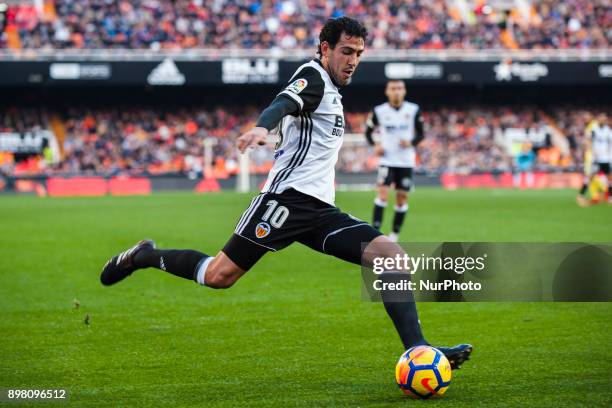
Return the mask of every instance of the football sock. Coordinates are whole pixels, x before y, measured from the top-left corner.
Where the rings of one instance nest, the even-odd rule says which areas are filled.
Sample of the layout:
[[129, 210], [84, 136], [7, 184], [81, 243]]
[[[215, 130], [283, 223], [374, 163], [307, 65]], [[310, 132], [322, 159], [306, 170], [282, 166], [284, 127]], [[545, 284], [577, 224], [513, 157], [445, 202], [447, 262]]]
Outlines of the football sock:
[[588, 187], [588, 183], [583, 183], [582, 188], [580, 190], [579, 194], [581, 195], [585, 195], [586, 192]]
[[395, 206], [395, 213], [393, 223], [393, 232], [398, 233], [399, 233], [401, 228], [404, 221], [405, 216], [408, 210], [408, 204], [404, 204], [402, 207]]
[[191, 280], [197, 280], [196, 273], [200, 262], [210, 257], [203, 253], [193, 250], [172, 250], [150, 249], [143, 249], [137, 253], [134, 259], [135, 265], [139, 268], [153, 267], [170, 273], [176, 276]]
[[373, 220], [372, 225], [376, 229], [380, 230], [382, 223], [384, 211], [388, 203], [377, 198], [376, 198], [374, 202]]
[[[387, 313], [393, 322], [395, 327], [406, 350], [417, 345], [426, 345], [428, 344], [423, 335], [421, 329], [415, 302], [411, 290], [399, 291], [381, 291], [381, 296]], [[385, 283], [398, 282], [401, 278], [405, 279], [407, 275], [387, 272], [380, 275], [380, 279]], [[404, 299], [397, 299], [399, 295]]]

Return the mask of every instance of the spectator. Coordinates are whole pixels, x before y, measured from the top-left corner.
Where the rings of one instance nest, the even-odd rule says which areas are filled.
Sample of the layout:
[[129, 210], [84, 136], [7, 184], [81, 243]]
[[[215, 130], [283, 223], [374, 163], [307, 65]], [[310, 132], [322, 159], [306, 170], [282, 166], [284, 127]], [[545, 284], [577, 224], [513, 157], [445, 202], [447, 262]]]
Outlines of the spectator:
[[[161, 49], [180, 48], [313, 49], [319, 40], [316, 36], [326, 19], [347, 14], [359, 19], [370, 29], [369, 46], [375, 49], [474, 49], [514, 47], [531, 49], [548, 48], [608, 48], [612, 39], [612, 12], [606, 0], [544, 0], [532, 2], [535, 11], [529, 19], [521, 18], [517, 10], [493, 9], [494, 5], [469, 1], [465, 4], [479, 3], [465, 14], [449, 8], [447, 0], [392, 0], [381, 2], [374, 0], [339, 0], [332, 2], [325, 0], [273, 0], [263, 2], [259, 0], [120, 0], [116, 1], [94, 0], [47, 0], [43, 11], [37, 12], [31, 1], [9, 6], [5, 31], [17, 27], [21, 48], [93, 48]], [[0, 46], [6, 47], [6, 40], [0, 40]]]
[[[16, 174], [21, 171], [46, 174], [65, 173], [129, 174], [140, 173], [177, 173], [200, 176], [204, 169], [204, 139], [215, 140], [212, 167], [231, 173], [237, 170], [238, 153], [235, 147], [235, 138], [255, 122], [258, 110], [255, 106], [244, 108], [219, 108], [212, 110], [195, 107], [161, 108], [157, 107], [72, 108], [63, 112], [65, 133], [62, 160], [55, 165], [42, 158], [20, 158], [8, 153], [1, 155], [0, 166], [4, 174]], [[528, 143], [537, 150], [534, 167], [541, 170], [572, 166], [579, 169], [582, 164], [584, 129], [589, 120], [598, 111], [594, 108], [569, 106], [554, 107], [545, 113], [534, 107], [488, 107], [476, 105], [459, 108], [447, 107], [424, 111], [426, 126], [426, 139], [418, 148], [419, 169], [432, 173], [448, 171], [459, 173], [487, 171], [509, 171], [513, 168], [520, 145]], [[362, 138], [366, 112], [346, 112], [346, 134], [357, 134], [358, 143], [346, 143], [340, 154], [338, 165], [339, 171], [356, 172], [375, 171], [377, 158]], [[26, 109], [6, 108], [0, 111], [0, 132], [23, 133], [50, 128], [48, 119], [51, 115], [47, 109]], [[271, 145], [252, 155], [254, 171], [265, 172], [273, 157]], [[549, 122], [553, 123], [557, 133], [568, 140], [569, 154], [551, 143], [551, 126]]]

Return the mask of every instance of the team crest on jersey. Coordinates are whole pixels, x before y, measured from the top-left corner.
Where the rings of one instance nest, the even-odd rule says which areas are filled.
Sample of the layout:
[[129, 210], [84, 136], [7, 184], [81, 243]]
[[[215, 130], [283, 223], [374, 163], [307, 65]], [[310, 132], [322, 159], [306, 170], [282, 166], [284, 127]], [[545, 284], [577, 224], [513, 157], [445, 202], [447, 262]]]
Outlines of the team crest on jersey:
[[291, 83], [286, 89], [296, 94], [298, 94], [305, 89], [308, 84], [307, 80], [303, 78], [300, 78]]
[[256, 225], [255, 232], [255, 236], [260, 239], [265, 237], [269, 235], [271, 229], [270, 225], [264, 222], [260, 222], [260, 223]]

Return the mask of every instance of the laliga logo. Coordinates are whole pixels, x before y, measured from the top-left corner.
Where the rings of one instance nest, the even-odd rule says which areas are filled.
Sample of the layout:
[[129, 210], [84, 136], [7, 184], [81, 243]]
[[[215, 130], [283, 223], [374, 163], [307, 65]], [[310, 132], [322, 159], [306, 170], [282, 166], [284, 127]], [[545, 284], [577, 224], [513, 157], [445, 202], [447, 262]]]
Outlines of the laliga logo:
[[261, 239], [262, 238], [266, 237], [270, 233], [271, 229], [270, 225], [264, 222], [260, 222], [260, 223], [256, 225], [255, 232], [256, 237]]
[[524, 82], [530, 82], [539, 80], [540, 78], [548, 75], [548, 68], [545, 64], [539, 63], [522, 63], [516, 62], [514, 63], [510, 60], [506, 60], [501, 62], [493, 67], [497, 81], [511, 81], [513, 77], [517, 77]]
[[308, 83], [307, 79], [301, 78], [296, 80], [286, 88], [288, 90], [296, 94], [298, 94], [303, 90], [305, 89]]

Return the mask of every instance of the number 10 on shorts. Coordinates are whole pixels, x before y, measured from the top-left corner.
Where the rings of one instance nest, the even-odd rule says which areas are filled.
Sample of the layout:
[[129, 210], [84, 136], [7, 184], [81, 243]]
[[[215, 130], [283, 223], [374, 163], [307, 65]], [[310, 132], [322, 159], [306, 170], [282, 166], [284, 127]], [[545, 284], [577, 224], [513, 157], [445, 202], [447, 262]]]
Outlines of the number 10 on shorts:
[[289, 211], [287, 207], [283, 206], [278, 206], [278, 202], [275, 200], [269, 200], [266, 205], [268, 207], [266, 211], [263, 215], [261, 219], [265, 222], [269, 222], [270, 225], [275, 228], [280, 228], [285, 222], [289, 215]]

